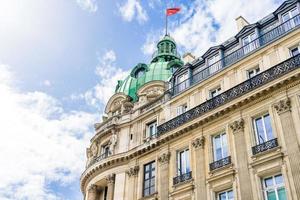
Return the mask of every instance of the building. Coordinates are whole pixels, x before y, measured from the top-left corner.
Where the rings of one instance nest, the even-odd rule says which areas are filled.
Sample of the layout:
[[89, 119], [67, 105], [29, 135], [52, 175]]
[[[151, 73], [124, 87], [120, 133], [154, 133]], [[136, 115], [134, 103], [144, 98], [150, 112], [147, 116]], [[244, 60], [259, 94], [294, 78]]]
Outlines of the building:
[[95, 124], [95, 134], [87, 151], [87, 166], [81, 177], [81, 187], [85, 200], [146, 200], [150, 199], [211, 200], [300, 200], [300, 78], [300, 0], [290, 0], [284, 2], [278, 9], [256, 23], [250, 24], [242, 17], [237, 18], [238, 33], [222, 44], [209, 48], [204, 55], [196, 59], [190, 54], [184, 55], [182, 60], [177, 51], [175, 42], [168, 34], [158, 42], [156, 51], [150, 64], [137, 64], [126, 79], [118, 82], [115, 93], [107, 103], [105, 111], [107, 117], [100, 123]]

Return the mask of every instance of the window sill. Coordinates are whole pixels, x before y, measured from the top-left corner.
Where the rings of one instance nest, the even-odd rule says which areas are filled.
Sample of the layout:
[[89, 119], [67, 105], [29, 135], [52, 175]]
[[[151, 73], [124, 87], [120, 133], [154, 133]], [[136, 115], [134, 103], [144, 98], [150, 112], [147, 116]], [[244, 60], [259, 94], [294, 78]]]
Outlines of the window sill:
[[139, 198], [139, 200], [158, 200], [158, 196], [157, 198], [158, 192], [156, 192], [150, 195]]

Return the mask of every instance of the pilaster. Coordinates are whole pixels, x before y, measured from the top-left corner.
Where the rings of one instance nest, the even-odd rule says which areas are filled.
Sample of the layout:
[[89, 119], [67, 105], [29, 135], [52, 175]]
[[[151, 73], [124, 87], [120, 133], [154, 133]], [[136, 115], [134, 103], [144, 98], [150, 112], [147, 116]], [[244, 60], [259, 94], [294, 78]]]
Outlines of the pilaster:
[[238, 181], [239, 183], [238, 185], [241, 198], [241, 199], [246, 200], [252, 200], [253, 196], [251, 184], [251, 180], [248, 167], [248, 156], [246, 147], [247, 147], [245, 138], [244, 133], [244, 119], [240, 119], [235, 121], [229, 125], [233, 133], [234, 137], [234, 141], [236, 153], [236, 158], [237, 162], [236, 165], [238, 177]]
[[128, 188], [128, 198], [129, 200], [134, 199], [136, 199], [137, 195], [136, 193], [138, 192], [136, 191], [137, 185], [137, 178], [139, 170], [139, 166], [132, 166], [134, 167], [130, 167], [126, 172], [126, 175], [127, 173], [129, 179], [128, 180], [129, 187]]
[[159, 170], [160, 172], [158, 189], [159, 195], [161, 200], [168, 200], [169, 198], [169, 168], [170, 152], [164, 152], [166, 153], [162, 153], [158, 158], [159, 164]]
[[205, 200], [207, 199], [206, 184], [206, 179], [205, 160], [205, 153], [204, 151], [205, 139], [202, 135], [201, 137], [197, 138], [192, 141], [192, 145], [194, 148], [195, 156], [194, 161], [195, 159], [196, 169], [194, 175], [195, 173], [195, 180], [196, 198], [198, 200]]
[[99, 192], [98, 193], [98, 189], [97, 185], [93, 184], [89, 186], [88, 191], [88, 200], [97, 200]]
[[287, 156], [290, 164], [291, 172], [293, 179], [295, 190], [296, 199], [300, 199], [300, 153], [299, 146], [297, 138], [296, 131], [291, 111], [291, 102], [289, 98], [288, 98], [281, 100], [273, 105], [278, 114], [280, 119], [282, 128], [284, 141], [286, 146]]
[[113, 200], [114, 198], [114, 194], [115, 178], [115, 174], [111, 174], [107, 176], [106, 175], [107, 188], [108, 186], [107, 193], [107, 200]]

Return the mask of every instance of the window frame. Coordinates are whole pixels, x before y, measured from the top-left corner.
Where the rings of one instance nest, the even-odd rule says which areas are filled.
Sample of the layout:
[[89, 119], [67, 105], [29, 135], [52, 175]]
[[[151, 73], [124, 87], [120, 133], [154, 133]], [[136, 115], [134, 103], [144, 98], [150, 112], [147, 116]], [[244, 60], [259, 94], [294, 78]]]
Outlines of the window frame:
[[187, 103], [186, 103], [179, 105], [176, 109], [176, 116], [178, 116], [186, 112], [188, 109]]
[[[245, 54], [246, 54], [256, 49], [257, 48], [256, 46], [256, 42], [252, 42], [254, 41], [258, 38], [256, 32], [254, 31], [245, 36], [241, 38], [243, 49]], [[247, 44], [245, 41], [245, 39], [248, 39], [249, 40]], [[253, 39], [252, 37], [253, 35]]]
[[[260, 72], [260, 67], [259, 66], [260, 65], [256, 66], [247, 70], [247, 78], [249, 79], [259, 74]], [[250, 72], [253, 72], [254, 76], [253, 74], [251, 77]]]
[[[271, 116], [269, 112], [262, 114], [257, 116], [252, 119], [252, 122], [254, 127], [255, 139], [256, 145], [258, 145], [266, 142], [271, 140], [275, 138], [274, 131], [271, 120]], [[258, 131], [256, 120], [258, 119], [260, 118], [262, 119], [263, 133], [264, 138], [262, 138], [266, 141], [264, 141], [261, 143], [260, 143]], [[267, 133], [265, 124], [265, 120], [264, 120], [267, 115], [270, 117], [270, 125], [272, 133], [273, 138], [268, 138], [268, 134]]]
[[[278, 173], [278, 174], [273, 175], [261, 178], [262, 188], [264, 200], [268, 200], [268, 196], [267, 192], [269, 191], [273, 191], [275, 192], [276, 200], [279, 200], [278, 194], [278, 190], [284, 188], [286, 195], [286, 190], [284, 178], [282, 173]], [[283, 177], [282, 178], [282, 182], [281, 184], [277, 184], [276, 182], [276, 178], [274, 178], [279, 176]], [[272, 186], [268, 187], [267, 185], [266, 187], [266, 179], [270, 179], [271, 178], [272, 180]]]
[[[296, 46], [292, 46], [294, 47], [289, 48], [289, 53], [291, 57], [293, 57], [300, 54], [300, 51], [299, 44]], [[298, 53], [294, 55], [292, 52], [294, 50], [297, 49]]]
[[[157, 120], [154, 120], [146, 124], [146, 138], [151, 138], [156, 136], [157, 132], [157, 127], [158, 125]], [[151, 134], [150, 129], [151, 131], [151, 126], [152, 128], [154, 125], [154, 134]]]
[[232, 188], [226, 190], [224, 190], [220, 192], [218, 192], [216, 196], [218, 197], [215, 199], [220, 200], [221, 200], [220, 197], [221, 194], [226, 193], [226, 200], [230, 200], [228, 197], [228, 193], [231, 192], [232, 192], [233, 196], [233, 200], [234, 198], [234, 193]]
[[[224, 130], [224, 132], [222, 132], [218, 134], [212, 136], [212, 144], [213, 156], [213, 160], [214, 162], [225, 158], [229, 156], [229, 150], [227, 134]], [[216, 146], [216, 142], [215, 138], [218, 138], [216, 137], [220, 137], [221, 153], [221, 158], [219, 159], [217, 159], [218, 156], [217, 155]], [[226, 146], [224, 144], [224, 140], [223, 138], [227, 139], [226, 140]], [[227, 153], [225, 156], [224, 152], [228, 152]], [[226, 151], [224, 151], [225, 147], [226, 147]]]
[[[191, 170], [190, 156], [190, 152], [189, 147], [188, 147], [181, 149], [177, 151], [177, 176], [179, 176], [190, 172]], [[184, 159], [186, 159], [182, 162], [182, 155], [184, 155]], [[182, 163], [183, 163], [184, 163], [184, 165], [182, 168]], [[183, 169], [185, 170], [182, 170]]]
[[[221, 95], [222, 89], [220, 85], [210, 90], [209, 91], [209, 98], [211, 99], [219, 95], [220, 93]], [[216, 94], [214, 97], [213, 92], [217, 93]]]
[[[156, 163], [154, 159], [153, 161], [152, 161], [148, 163], [144, 164], [143, 169], [143, 193], [142, 191], [143, 197], [152, 196], [156, 191]], [[145, 187], [146, 183], [146, 181], [149, 181], [149, 186], [147, 187]], [[146, 169], [147, 167], [145, 166], [149, 166], [149, 170], [147, 172]], [[149, 173], [148, 177], [146, 180], [146, 173]], [[151, 194], [151, 188], [154, 188], [153, 192]], [[154, 181], [154, 185], [151, 185], [152, 180]], [[148, 190], [148, 194], [147, 194], [144, 192]], [[152, 173], [154, 172], [154, 176], [151, 175], [153, 175]]]
[[[287, 11], [281, 15], [281, 19], [283, 23], [284, 23], [289, 20], [296, 16], [296, 15], [300, 15], [299, 14], [299, 10], [297, 6], [296, 6], [292, 8]], [[295, 16], [292, 16], [292, 11], [295, 11], [293, 10], [297, 10], [298, 12]], [[284, 16], [287, 16], [285, 15], [290, 15], [287, 17], [290, 17], [286, 20], [284, 20]]]

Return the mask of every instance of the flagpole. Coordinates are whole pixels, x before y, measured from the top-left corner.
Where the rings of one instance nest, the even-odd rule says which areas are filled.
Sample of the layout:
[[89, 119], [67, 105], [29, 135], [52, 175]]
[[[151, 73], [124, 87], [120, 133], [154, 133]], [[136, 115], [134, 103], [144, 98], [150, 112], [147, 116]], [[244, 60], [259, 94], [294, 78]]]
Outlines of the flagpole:
[[166, 30], [165, 36], [166, 35], [168, 34], [167, 27], [168, 29], [168, 18], [167, 13], [165, 13], [166, 19], [166, 28], [165, 26]]

